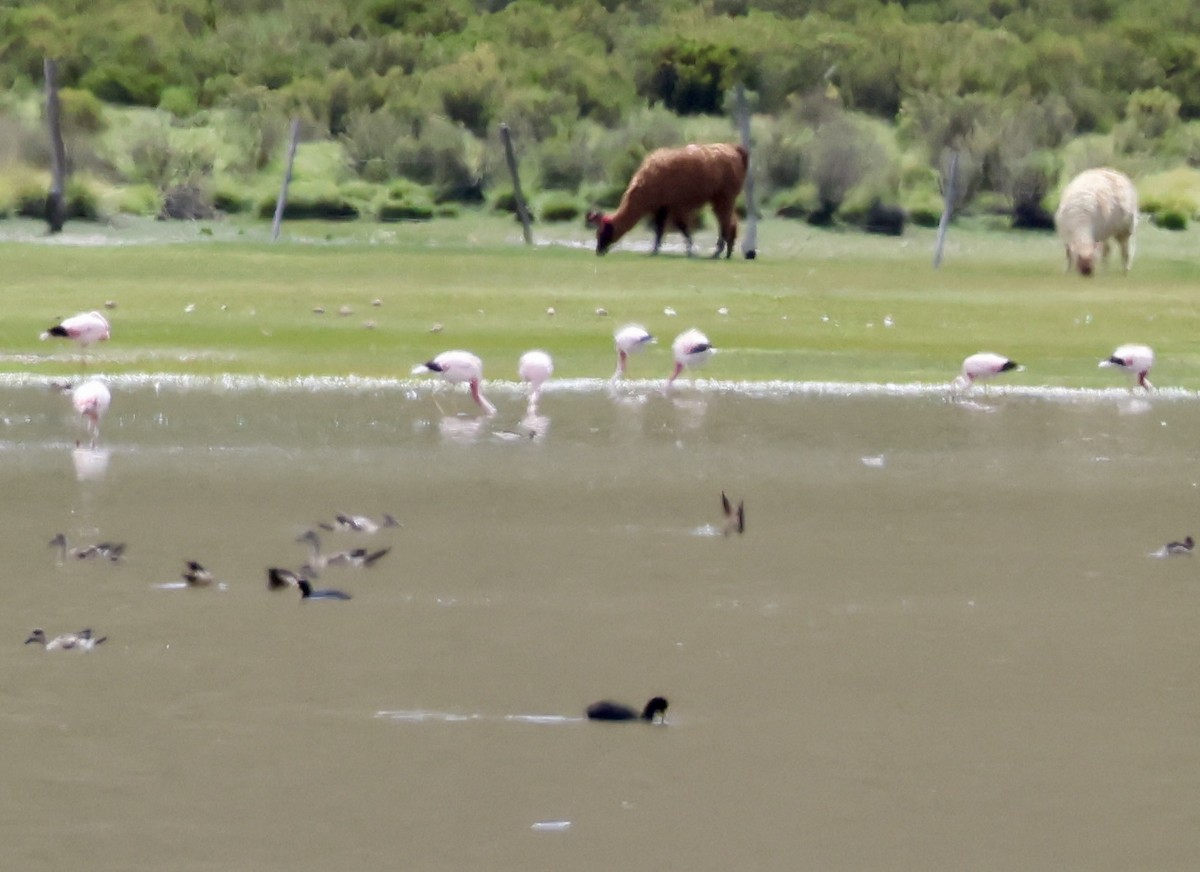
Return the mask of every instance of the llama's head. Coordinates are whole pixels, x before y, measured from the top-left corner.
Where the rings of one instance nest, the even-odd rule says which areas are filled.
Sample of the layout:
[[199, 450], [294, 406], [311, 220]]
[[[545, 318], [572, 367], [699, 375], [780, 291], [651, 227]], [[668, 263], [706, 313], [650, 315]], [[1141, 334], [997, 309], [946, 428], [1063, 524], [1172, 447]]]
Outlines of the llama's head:
[[1098, 245], [1092, 244], [1083, 244], [1076, 246], [1072, 252], [1075, 264], [1081, 275], [1086, 277], [1092, 275], [1094, 270]]
[[613, 242], [614, 230], [611, 217], [596, 211], [589, 211], [586, 216], [586, 226], [596, 228], [597, 244], [596, 251], [598, 255], [604, 255]]

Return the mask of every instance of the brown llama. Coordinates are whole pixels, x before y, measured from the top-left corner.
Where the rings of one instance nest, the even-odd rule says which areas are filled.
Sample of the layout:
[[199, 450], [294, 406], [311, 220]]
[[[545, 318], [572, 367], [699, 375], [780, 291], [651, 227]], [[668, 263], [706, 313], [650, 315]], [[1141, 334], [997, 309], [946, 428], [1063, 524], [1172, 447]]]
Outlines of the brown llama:
[[651, 216], [655, 230], [654, 254], [659, 251], [663, 234], [669, 222], [683, 233], [688, 243], [688, 255], [692, 253], [691, 226], [693, 214], [710, 203], [719, 226], [719, 236], [714, 258], [720, 257], [723, 249], [727, 258], [731, 257], [737, 232], [737, 222], [734, 206], [745, 180], [749, 158], [747, 150], [739, 145], [721, 143], [656, 150], [647, 156], [627, 187], [617, 211], [608, 216], [589, 211], [586, 222], [597, 229], [597, 254], [602, 255], [645, 216]]

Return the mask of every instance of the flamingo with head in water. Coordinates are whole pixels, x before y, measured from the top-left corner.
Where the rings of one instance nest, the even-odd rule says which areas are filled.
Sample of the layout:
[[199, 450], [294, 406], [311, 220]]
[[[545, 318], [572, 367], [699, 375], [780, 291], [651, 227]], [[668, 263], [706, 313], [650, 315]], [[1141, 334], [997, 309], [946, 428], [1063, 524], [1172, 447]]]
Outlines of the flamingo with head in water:
[[969, 356], [963, 361], [960, 373], [951, 384], [952, 388], [956, 390], [965, 390], [977, 382], [984, 382], [1004, 372], [1024, 369], [1018, 363], [1002, 355], [989, 352], [980, 352]]
[[1149, 346], [1138, 344], [1126, 344], [1118, 347], [1109, 358], [1100, 362], [1099, 367], [1116, 367], [1128, 372], [1134, 379], [1134, 383], [1148, 391], [1153, 387], [1148, 380], [1147, 376], [1153, 366], [1155, 359], [1154, 352]]
[[41, 334], [40, 338], [44, 341], [53, 337], [73, 339], [80, 347], [85, 348], [95, 342], [108, 340], [110, 336], [109, 324], [104, 316], [98, 310], [85, 313], [81, 313], [65, 319]]
[[624, 377], [629, 356], [642, 350], [645, 346], [656, 342], [655, 337], [651, 334], [640, 324], [629, 324], [618, 329], [614, 334], [614, 343], [617, 353], [617, 368], [611, 380], [616, 381]]
[[528, 410], [531, 414], [536, 412], [540, 398], [543, 385], [553, 373], [553, 361], [549, 354], [541, 350], [531, 350], [521, 356], [518, 366], [518, 373], [521, 379], [530, 386], [530, 390], [528, 402]]
[[716, 353], [716, 348], [711, 344], [706, 335], [693, 327], [676, 337], [672, 345], [675, 367], [667, 383], [668, 390], [684, 369], [695, 369], [704, 365], [712, 355]]
[[439, 374], [443, 380], [452, 383], [467, 383], [473, 399], [488, 416], [496, 414], [496, 409], [481, 393], [482, 363], [479, 357], [467, 351], [453, 350], [441, 353], [426, 363], [415, 367], [412, 371], [413, 375], [428, 372]]
[[86, 368], [86, 348], [94, 343], [108, 340], [110, 336], [109, 324], [105, 317], [98, 311], [77, 314], [63, 320], [40, 334], [40, 338], [44, 341], [51, 338], [67, 338], [72, 340], [82, 349], [81, 367]]
[[72, 390], [72, 403], [77, 413], [85, 420], [92, 443], [93, 448], [99, 436], [100, 421], [108, 409], [111, 402], [111, 393], [104, 383], [95, 379], [90, 379]]

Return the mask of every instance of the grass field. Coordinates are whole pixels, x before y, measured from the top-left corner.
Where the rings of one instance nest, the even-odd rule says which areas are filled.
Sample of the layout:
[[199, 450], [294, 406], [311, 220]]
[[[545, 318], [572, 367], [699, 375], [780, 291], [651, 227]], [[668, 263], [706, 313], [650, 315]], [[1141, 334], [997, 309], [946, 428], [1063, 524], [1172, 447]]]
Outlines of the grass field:
[[[953, 227], [941, 270], [932, 270], [933, 231], [911, 229], [900, 239], [815, 229], [798, 222], [769, 221], [760, 226], [758, 260], [686, 258], [676, 249], [652, 258], [630, 246], [647, 244], [650, 232], [639, 227], [605, 258], [587, 249], [588, 231], [576, 225], [538, 229], [535, 248], [524, 247], [510, 219], [473, 216], [414, 225], [289, 225], [279, 243], [270, 243], [264, 225], [136, 223], [117, 228], [73, 223], [62, 237], [48, 242], [36, 223], [0, 223], [4, 317], [0, 325], [3, 372], [57, 375], [78, 371], [75, 348], [38, 341], [38, 334], [57, 319], [111, 302], [112, 340], [92, 351], [91, 370], [108, 373], [406, 376], [413, 365], [449, 348], [467, 348], [482, 356], [489, 379], [512, 379], [520, 352], [539, 346], [555, 356], [557, 377], [607, 377], [613, 369], [612, 330], [625, 321], [640, 321], [661, 338], [659, 346], [633, 361], [633, 377], [657, 377], [669, 371], [669, 339], [690, 325], [702, 328], [722, 351], [703, 374], [722, 380], [946, 382], [969, 352], [992, 349], [1026, 365], [1005, 383], [1081, 387], [1122, 385], [1120, 374], [1095, 365], [1120, 342], [1146, 342], [1157, 349], [1156, 385], [1200, 389], [1200, 263], [1197, 233], [1141, 228], [1134, 270], [1125, 278], [1114, 255], [1111, 271], [1089, 280], [1063, 272], [1063, 254], [1052, 235]], [[699, 235], [700, 246], [712, 245], [712, 230]]]

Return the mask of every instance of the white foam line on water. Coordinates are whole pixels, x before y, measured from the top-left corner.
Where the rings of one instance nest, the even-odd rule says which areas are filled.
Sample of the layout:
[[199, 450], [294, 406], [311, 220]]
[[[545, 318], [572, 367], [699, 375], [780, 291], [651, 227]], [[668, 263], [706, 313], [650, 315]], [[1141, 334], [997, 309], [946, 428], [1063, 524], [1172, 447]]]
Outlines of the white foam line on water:
[[[970, 402], [1012, 397], [1072, 403], [1087, 402], [1108, 402], [1130, 398], [1181, 401], [1200, 399], [1200, 392], [1181, 388], [1158, 388], [1150, 393], [1133, 393], [1125, 387], [1077, 388], [1054, 386], [992, 386], [985, 392], [979, 389], [957, 395], [944, 383], [914, 382], [900, 383], [767, 380], [763, 381], [730, 381], [699, 379], [693, 384], [679, 382], [667, 396], [685, 398], [690, 395], [732, 394], [775, 399], [788, 396], [933, 398]], [[345, 376], [306, 376], [280, 378], [257, 375], [192, 375], [169, 373], [130, 373], [109, 375], [93, 371], [82, 378], [98, 378], [115, 388], [218, 392], [258, 391], [267, 392], [396, 392], [441, 393], [452, 387], [430, 378]], [[557, 379], [546, 384], [542, 394], [569, 393], [583, 394], [608, 393], [620, 398], [663, 394], [665, 379], [629, 380], [614, 384], [606, 378]], [[51, 376], [29, 373], [0, 373], [0, 387], [50, 387], [74, 380], [68, 376]], [[507, 380], [485, 380], [484, 391], [521, 397], [528, 391], [522, 382]]]
[[543, 725], [552, 724], [564, 724], [582, 722], [585, 718], [559, 715], [525, 714], [496, 715], [462, 714], [424, 710], [380, 710], [375, 713], [376, 718], [408, 723], [445, 722], [496, 721], [514, 722]]

